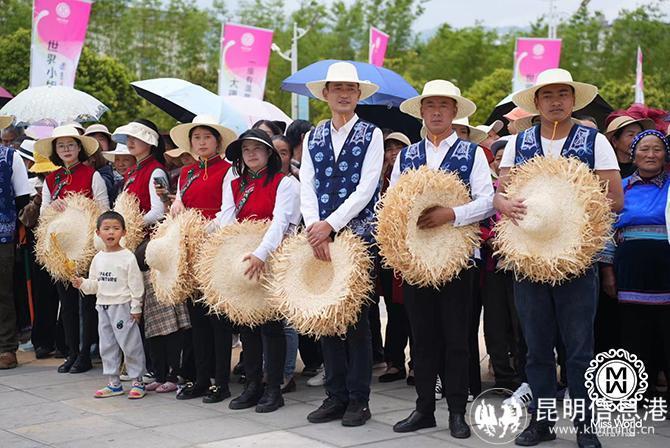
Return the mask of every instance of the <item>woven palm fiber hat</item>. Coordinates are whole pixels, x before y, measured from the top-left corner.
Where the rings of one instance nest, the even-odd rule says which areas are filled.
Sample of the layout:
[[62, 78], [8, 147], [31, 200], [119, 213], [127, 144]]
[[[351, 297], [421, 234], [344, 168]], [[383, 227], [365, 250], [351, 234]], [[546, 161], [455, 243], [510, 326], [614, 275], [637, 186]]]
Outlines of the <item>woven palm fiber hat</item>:
[[515, 272], [517, 278], [556, 285], [569, 278], [581, 275], [592, 263], [595, 256], [603, 248], [610, 237], [611, 227], [614, 220], [604, 188], [599, 179], [586, 165], [575, 158], [563, 158], [535, 157], [529, 161], [512, 169], [506, 195], [511, 198], [523, 198], [527, 208], [527, 215], [516, 225], [508, 218], [504, 217], [496, 224], [494, 246], [497, 255], [501, 257], [501, 267]]
[[423, 211], [435, 206], [454, 207], [468, 203], [471, 199], [467, 188], [456, 174], [440, 170], [433, 170], [424, 165], [417, 169], [411, 169], [402, 174], [397, 184], [389, 188], [378, 205], [377, 241], [384, 266], [392, 269], [403, 276], [404, 280], [410, 284], [423, 287], [429, 286], [438, 287], [450, 281], [470, 265], [470, 258], [480, 243], [478, 224], [455, 227], [450, 223], [430, 229], [418, 229], [417, 220]]
[[35, 250], [37, 259], [55, 280], [68, 281], [74, 277], [86, 274], [91, 260], [96, 252], [93, 242], [96, 226], [96, 221], [100, 211], [95, 202], [81, 194], [69, 194], [64, 198], [65, 208], [61, 213], [51, 206], [41, 213], [35, 234], [36, 238], [36, 245]]
[[[145, 235], [143, 216], [139, 204], [139, 200], [134, 194], [124, 191], [116, 199], [113, 210], [117, 212], [123, 216], [125, 224], [126, 234], [120, 239], [120, 245], [133, 252], [143, 240]], [[105, 247], [104, 243], [100, 237], [96, 235], [94, 238], [94, 242], [96, 249], [101, 250]]]
[[253, 280], [244, 275], [250, 264], [242, 259], [258, 247], [270, 225], [269, 221], [246, 220], [223, 227], [208, 237], [208, 243], [199, 255], [196, 268], [198, 282], [203, 295], [203, 300], [214, 314], [225, 314], [234, 324], [254, 327], [277, 317], [276, 307], [268, 300], [269, 293], [264, 284], [269, 271], [269, 267], [260, 281]]
[[334, 241], [329, 245], [331, 262], [327, 262], [316, 259], [304, 233], [292, 237], [286, 240], [274, 256], [272, 276], [269, 282], [271, 301], [275, 303], [280, 312], [299, 333], [318, 337], [344, 335], [348, 327], [356, 323], [362, 308], [373, 288], [373, 284], [370, 274], [373, 264], [364, 241], [347, 229], [336, 236]]
[[169, 216], [155, 229], [149, 242], [146, 247], [145, 260], [150, 269], [150, 276], [157, 300], [164, 305], [173, 305], [185, 302], [196, 290], [196, 283], [194, 273], [195, 258], [205, 237], [205, 220], [199, 212], [193, 209], [187, 209], [175, 217]]

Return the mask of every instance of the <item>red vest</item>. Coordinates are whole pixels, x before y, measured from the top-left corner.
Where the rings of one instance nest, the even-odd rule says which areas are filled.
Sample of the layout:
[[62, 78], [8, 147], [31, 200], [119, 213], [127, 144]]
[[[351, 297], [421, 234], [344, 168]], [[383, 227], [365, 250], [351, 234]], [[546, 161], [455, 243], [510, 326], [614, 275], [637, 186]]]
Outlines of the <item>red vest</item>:
[[138, 199], [141, 212], [145, 215], [151, 208], [151, 202], [149, 186], [149, 182], [151, 182], [151, 176], [155, 169], [160, 169], [165, 171], [165, 167], [151, 155], [138, 163], [133, 167], [129, 169], [125, 175], [125, 183], [124, 190], [134, 194]]
[[276, 198], [278, 186], [284, 175], [280, 173], [276, 173], [271, 180], [265, 185], [267, 170], [262, 170], [258, 177], [248, 173], [243, 177], [238, 178], [232, 181], [232, 185], [233, 196], [236, 207], [236, 216], [238, 221], [242, 221], [247, 219], [256, 220], [272, 219]]
[[222, 185], [224, 177], [232, 165], [217, 154], [204, 162], [200, 161], [182, 168], [179, 177], [179, 184], [181, 199], [185, 207], [198, 209], [206, 219], [213, 219], [221, 207], [222, 199]]
[[46, 180], [52, 200], [64, 198], [67, 192], [81, 193], [92, 199], [93, 198], [92, 185], [92, 181], [95, 169], [80, 163], [78, 163], [68, 169], [62, 167], [51, 173], [46, 176]]

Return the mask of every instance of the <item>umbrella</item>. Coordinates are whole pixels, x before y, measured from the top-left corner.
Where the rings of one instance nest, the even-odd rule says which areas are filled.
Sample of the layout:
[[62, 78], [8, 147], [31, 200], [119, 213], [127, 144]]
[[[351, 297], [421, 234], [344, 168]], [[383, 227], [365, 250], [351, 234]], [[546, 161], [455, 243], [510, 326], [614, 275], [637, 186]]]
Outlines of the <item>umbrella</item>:
[[[403, 100], [419, 95], [416, 90], [403, 78], [392, 70], [366, 63], [353, 61], [346, 61], [355, 65], [360, 79], [369, 81], [376, 84], [381, 88], [373, 95], [359, 103], [365, 105], [381, 105], [398, 107]], [[329, 66], [338, 60], [323, 60], [314, 63], [298, 71], [287, 78], [282, 83], [281, 88], [286, 91], [309, 97], [315, 98], [306, 86], [307, 82], [325, 79]]]
[[9, 100], [13, 98], [13, 95], [8, 91], [4, 88], [0, 86], [0, 107], [4, 106]]
[[56, 126], [75, 121], [80, 122], [97, 121], [109, 108], [92, 96], [74, 88], [62, 86], [41, 86], [26, 89], [12, 99], [0, 109], [0, 115], [15, 115], [17, 125], [31, 125], [35, 124], [52, 126]]
[[387, 128], [397, 132], [403, 132], [413, 143], [421, 139], [420, 135], [421, 122], [415, 118], [400, 111], [398, 107], [394, 107], [367, 105], [357, 105], [356, 112], [359, 117], [374, 124], [381, 129]]
[[283, 111], [278, 107], [268, 102], [254, 98], [239, 96], [224, 96], [220, 98], [224, 104], [239, 112], [245, 116], [249, 128], [255, 123], [260, 120], [282, 121], [288, 125], [294, 121]]
[[[598, 94], [591, 103], [584, 108], [580, 110], [573, 112], [573, 116], [587, 115], [595, 118], [600, 129], [605, 129], [605, 121], [607, 117], [614, 109]], [[515, 105], [512, 101], [513, 94], [510, 94], [498, 103], [485, 122], [487, 125], [492, 123], [496, 120], [501, 120], [508, 125], [508, 120], [502, 117], [515, 107]], [[507, 135], [508, 131], [506, 125], [501, 132], [500, 135]]]

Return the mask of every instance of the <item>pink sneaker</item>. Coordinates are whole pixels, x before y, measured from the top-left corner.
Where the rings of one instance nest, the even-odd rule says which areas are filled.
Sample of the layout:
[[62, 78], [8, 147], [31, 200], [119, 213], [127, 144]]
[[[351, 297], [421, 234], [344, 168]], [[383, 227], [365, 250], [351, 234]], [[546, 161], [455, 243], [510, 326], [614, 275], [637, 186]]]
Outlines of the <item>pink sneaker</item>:
[[167, 381], [156, 388], [155, 391], [158, 393], [168, 393], [173, 392], [177, 390], [177, 384], [173, 383], [174, 382]]
[[154, 381], [146, 385], [145, 386], [145, 390], [148, 391], [154, 391], [162, 385], [162, 383], [155, 381]]

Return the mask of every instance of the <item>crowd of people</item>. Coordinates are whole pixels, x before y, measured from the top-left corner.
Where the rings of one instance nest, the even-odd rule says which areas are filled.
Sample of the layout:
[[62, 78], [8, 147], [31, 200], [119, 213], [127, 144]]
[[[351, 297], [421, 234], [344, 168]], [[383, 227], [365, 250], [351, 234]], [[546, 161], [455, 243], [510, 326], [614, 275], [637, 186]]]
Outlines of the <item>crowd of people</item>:
[[[550, 421], [537, 417], [538, 399], [567, 397], [588, 400], [583, 376], [595, 352], [624, 347], [643, 361], [649, 375], [649, 395], [667, 393], [670, 353], [670, 250], [667, 227], [669, 133], [665, 111], [637, 105], [609, 114], [602, 134], [593, 118], [572, 116], [594, 99], [597, 87], [573, 81], [567, 70], [555, 69], [542, 73], [533, 87], [514, 94], [515, 110], [489, 126], [471, 126], [467, 120], [477, 108], [450, 82], [436, 79], [425, 84], [421, 95], [404, 101], [400, 110], [423, 122], [422, 139], [414, 143], [406, 135], [365, 122], [354, 112], [358, 102], [375, 93], [377, 85], [359, 79], [354, 65], [336, 61], [325, 79], [306, 84], [315, 97], [327, 103], [332, 117], [314, 126], [303, 119], [287, 123], [262, 120], [239, 136], [209, 116], [198, 116], [164, 134], [149, 120], [139, 118], [111, 132], [102, 124], [57, 126], [48, 138], [35, 139], [3, 116], [0, 165], [0, 369], [16, 368], [18, 343], [32, 342], [36, 358], [63, 357], [58, 374], [75, 374], [91, 370], [93, 357], [100, 356], [108, 384], [93, 394], [99, 399], [124, 394], [123, 379], [131, 382], [128, 398], [143, 398], [147, 392], [175, 394], [176, 399], [218, 403], [230, 397], [231, 373], [244, 379], [244, 392], [229, 402], [230, 409], [254, 408], [259, 413], [274, 412], [284, 405], [283, 395], [296, 390], [296, 359], [299, 354], [309, 386], [325, 386], [326, 397], [321, 406], [306, 417], [312, 424], [340, 420], [344, 426], [362, 426], [371, 416], [369, 401], [373, 367], [385, 368], [378, 382], [404, 381], [417, 389], [416, 409], [392, 428], [401, 433], [435, 426], [436, 401], [447, 398], [450, 434], [457, 439], [471, 436], [465, 417], [467, 403], [482, 392], [479, 351], [486, 350], [496, 387], [511, 391], [506, 401], [528, 406], [533, 418], [515, 443], [528, 447], [556, 437]], [[255, 327], [235, 325], [224, 315], [211, 313], [199, 296], [174, 306], [159, 302], [154, 294], [145, 255], [151, 229], [168, 214], [176, 216], [188, 209], [198, 210], [215, 229], [246, 220], [271, 220], [261, 244], [245, 257], [245, 276], [257, 280], [265, 270], [268, 259], [287, 235], [304, 231], [318, 261], [330, 261], [330, 244], [340, 231], [350, 229], [368, 244], [376, 286], [354, 324], [342, 335], [317, 339], [297, 333], [285, 320], [275, 319]], [[500, 268], [493, 246], [496, 220], [523, 220], [528, 208], [523, 199], [505, 194], [511, 169], [534, 157], [577, 157], [603, 181], [612, 211], [617, 213], [613, 241], [583, 274], [555, 286], [524, 279]], [[375, 247], [375, 206], [381, 194], [396, 185], [405, 171], [422, 166], [456, 173], [470, 191], [471, 201], [458, 207], [434, 207], [421, 214], [416, 225], [421, 229], [479, 224], [482, 238], [471, 267], [440, 288], [415, 286], [402, 281], [402, 273], [384, 267]], [[64, 211], [69, 193], [80, 193], [95, 201], [101, 210], [96, 233], [105, 245], [93, 260], [87, 275], [54, 281], [34, 258], [35, 231], [46, 209]], [[146, 231], [144, 240], [133, 253], [120, 244], [127, 228], [123, 216], [111, 210], [123, 191], [137, 197]], [[588, 430], [592, 417], [588, 412], [575, 422], [579, 447], [600, 447], [597, 436]], [[239, 337], [243, 350], [234, 368], [231, 352]], [[380, 324], [379, 300], [384, 300], [387, 316], [386, 328]], [[482, 312], [485, 347], [479, 347], [478, 334]]]

